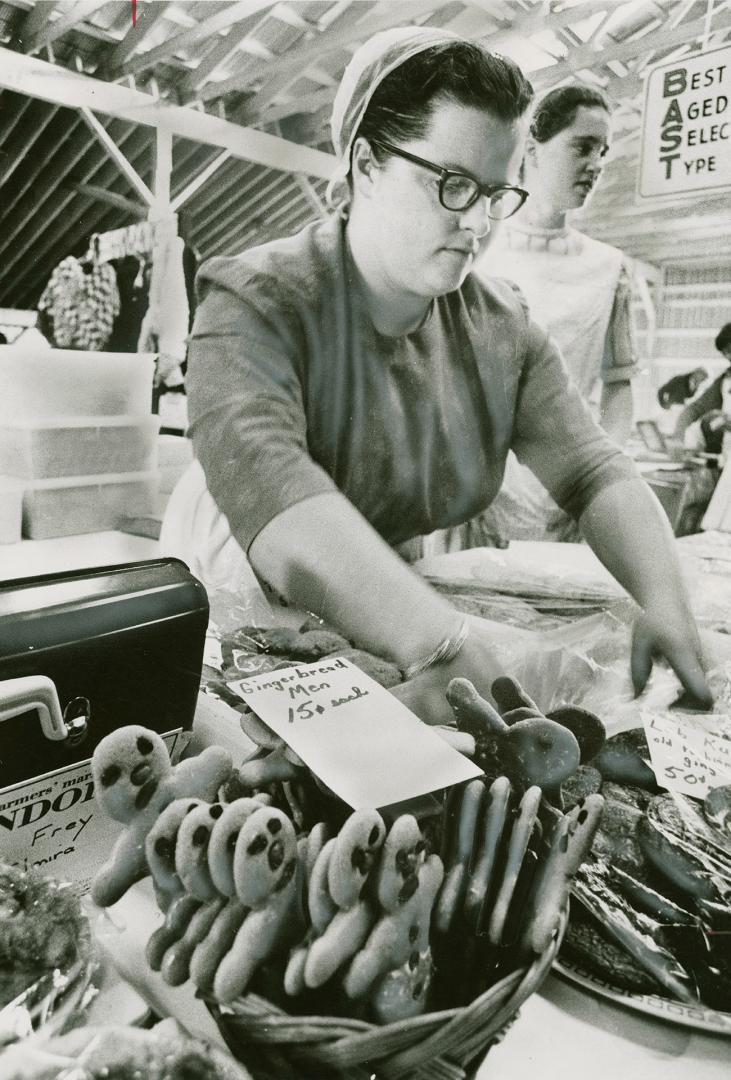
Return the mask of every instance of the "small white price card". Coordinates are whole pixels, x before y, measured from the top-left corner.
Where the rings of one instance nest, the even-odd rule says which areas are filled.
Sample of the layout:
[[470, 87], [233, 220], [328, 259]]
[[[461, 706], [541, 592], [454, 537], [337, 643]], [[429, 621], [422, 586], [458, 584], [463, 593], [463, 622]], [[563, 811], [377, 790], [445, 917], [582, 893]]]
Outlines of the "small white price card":
[[731, 741], [712, 732], [720, 729], [714, 717], [695, 717], [691, 714], [665, 712], [651, 713], [643, 712], [643, 722], [650, 751], [652, 766], [659, 784], [666, 788], [703, 799], [710, 789], [731, 783]]
[[393, 695], [345, 658], [330, 658], [311, 664], [303, 664], [229, 683], [257, 715], [293, 748], [311, 770], [352, 808], [381, 807], [471, 779], [483, 772], [471, 761], [449, 746]]

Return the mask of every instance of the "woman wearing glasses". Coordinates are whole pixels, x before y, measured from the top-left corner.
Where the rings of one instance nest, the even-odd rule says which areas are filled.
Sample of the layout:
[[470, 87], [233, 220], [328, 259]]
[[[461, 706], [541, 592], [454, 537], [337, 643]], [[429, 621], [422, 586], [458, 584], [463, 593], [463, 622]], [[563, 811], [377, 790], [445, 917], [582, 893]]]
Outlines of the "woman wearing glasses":
[[[182, 555], [206, 583], [215, 585], [247, 571], [247, 558], [257, 575], [297, 607], [317, 612], [364, 648], [394, 660], [413, 680], [399, 693], [425, 720], [438, 723], [449, 714], [443, 692], [451, 676], [466, 675], [487, 691], [497, 669], [493, 643], [424, 583], [394, 550], [434, 530], [463, 522], [488, 505], [500, 487], [507, 452], [512, 446], [566, 509], [579, 516], [598, 554], [646, 610], [636, 633], [633, 662], [636, 685], [645, 685], [655, 654], [666, 655], [695, 696], [708, 698], [696, 630], [689, 614], [667, 523], [631, 464], [594, 424], [550, 342], [531, 321], [515, 289], [504, 282], [482, 283], [469, 271], [492, 221], [514, 213], [527, 196], [515, 183], [521, 159], [531, 88], [514, 64], [439, 29], [410, 27], [378, 34], [357, 51], [348, 66], [334, 104], [331, 135], [341, 164], [332, 192], [340, 212], [296, 235], [205, 266], [198, 279], [201, 298], [189, 353], [187, 382], [192, 438], [198, 462], [173, 495], [163, 532], [163, 548]], [[641, 522], [649, 542], [639, 545]]]

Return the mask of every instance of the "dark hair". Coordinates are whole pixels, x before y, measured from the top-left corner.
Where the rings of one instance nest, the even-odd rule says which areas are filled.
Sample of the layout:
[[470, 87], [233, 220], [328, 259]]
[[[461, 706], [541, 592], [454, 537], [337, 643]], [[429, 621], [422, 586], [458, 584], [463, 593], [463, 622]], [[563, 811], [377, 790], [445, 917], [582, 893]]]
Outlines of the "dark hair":
[[530, 134], [539, 143], [547, 142], [572, 124], [580, 107], [598, 107], [604, 109], [608, 114], [611, 110], [609, 102], [603, 92], [597, 88], [584, 83], [575, 82], [567, 85], [560, 86], [550, 91], [538, 102], [531, 119]]
[[715, 346], [718, 351], [722, 351], [731, 345], [731, 322], [724, 325], [720, 330], [714, 342]]
[[491, 53], [471, 41], [456, 41], [435, 45], [406, 60], [382, 80], [370, 101], [355, 135], [377, 143], [380, 137], [394, 143], [424, 137], [436, 105], [441, 101], [453, 101], [461, 105], [486, 110], [501, 121], [511, 121], [523, 116], [531, 102], [534, 93], [531, 85], [513, 61]]

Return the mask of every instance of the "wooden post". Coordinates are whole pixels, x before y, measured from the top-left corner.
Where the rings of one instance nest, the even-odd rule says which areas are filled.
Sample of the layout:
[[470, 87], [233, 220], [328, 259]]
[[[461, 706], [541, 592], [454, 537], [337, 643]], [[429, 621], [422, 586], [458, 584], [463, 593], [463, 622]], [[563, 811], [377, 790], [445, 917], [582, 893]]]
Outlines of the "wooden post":
[[153, 187], [156, 207], [156, 211], [161, 215], [171, 211], [171, 183], [173, 162], [172, 153], [173, 135], [168, 129], [157, 127], [156, 132], [154, 179]]

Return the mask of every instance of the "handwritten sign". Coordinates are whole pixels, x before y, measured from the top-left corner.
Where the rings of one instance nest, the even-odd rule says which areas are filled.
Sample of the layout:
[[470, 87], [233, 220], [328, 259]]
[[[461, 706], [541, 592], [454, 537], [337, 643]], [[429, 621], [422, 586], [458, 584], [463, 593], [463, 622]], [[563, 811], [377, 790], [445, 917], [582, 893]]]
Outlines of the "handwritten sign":
[[731, 741], [714, 733], [715, 723], [706, 724], [702, 718], [687, 714], [665, 713], [643, 713], [643, 723], [650, 751], [652, 767], [660, 786], [702, 799], [712, 788], [731, 783]]
[[336, 658], [297, 666], [247, 678], [228, 684], [266, 724], [285, 740], [319, 778], [352, 808], [381, 807], [461, 782], [482, 774], [478, 766], [449, 746], [389, 692], [345, 658]]
[[639, 182], [639, 196], [649, 197], [718, 190], [731, 186], [731, 47], [725, 47], [655, 66], [647, 76], [643, 122]]

